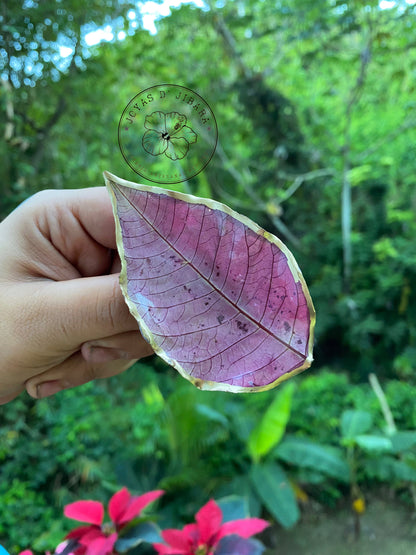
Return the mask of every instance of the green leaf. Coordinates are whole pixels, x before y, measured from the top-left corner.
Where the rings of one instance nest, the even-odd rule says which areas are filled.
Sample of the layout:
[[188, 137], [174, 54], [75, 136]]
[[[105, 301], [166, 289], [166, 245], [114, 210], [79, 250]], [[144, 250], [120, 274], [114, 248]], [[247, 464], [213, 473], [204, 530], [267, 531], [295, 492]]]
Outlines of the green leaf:
[[231, 521], [245, 518], [250, 516], [249, 511], [247, 498], [241, 496], [235, 495], [229, 496], [216, 501], [218, 505], [222, 511], [223, 515], [223, 522], [227, 522]]
[[262, 543], [257, 540], [243, 538], [235, 534], [233, 534], [222, 538], [215, 550], [215, 555], [262, 555], [265, 549]]
[[394, 453], [399, 453], [407, 450], [415, 446], [416, 446], [416, 431], [411, 430], [405, 431], [399, 431], [392, 435], [390, 438], [392, 445], [392, 449]]
[[300, 514], [293, 489], [286, 475], [281, 467], [275, 463], [253, 465], [250, 473], [250, 477], [256, 492], [268, 510], [279, 523], [286, 528], [290, 528], [298, 521]]
[[385, 437], [367, 434], [363, 434], [355, 437], [355, 442], [358, 446], [367, 451], [378, 451], [382, 452], [391, 451], [392, 447], [392, 443], [390, 439]]
[[416, 468], [410, 465], [403, 461], [395, 460], [393, 464], [393, 472], [396, 479], [405, 481], [416, 482]]
[[229, 499], [235, 497], [234, 491], [239, 493], [238, 497], [242, 497], [247, 506], [247, 514], [251, 516], [260, 516], [261, 504], [258, 497], [255, 492], [248, 475], [238, 475], [224, 486], [220, 488], [221, 494], [225, 499]]
[[142, 522], [128, 529], [126, 533], [118, 539], [115, 545], [116, 552], [124, 553], [143, 542], [151, 543], [162, 541], [158, 528], [153, 522]]
[[341, 431], [343, 438], [350, 439], [356, 438], [355, 436], [366, 433], [370, 429], [372, 425], [372, 416], [369, 412], [358, 410], [347, 410], [342, 413], [341, 420]]
[[199, 414], [214, 422], [218, 423], [222, 425], [227, 428], [229, 423], [226, 417], [222, 413], [207, 405], [198, 403], [195, 406], [195, 411]]
[[266, 455], [281, 439], [284, 435], [290, 414], [294, 389], [294, 383], [289, 383], [279, 392], [259, 423], [250, 434], [248, 442], [248, 450], [250, 455], [254, 462], [258, 462], [262, 456]]
[[349, 170], [348, 175], [349, 180], [352, 186], [356, 186], [366, 180], [370, 177], [373, 170], [372, 166], [369, 164], [364, 164], [366, 165], [357, 166]]
[[326, 448], [318, 444], [306, 439], [293, 437], [286, 437], [275, 451], [276, 456], [288, 463], [320, 472], [344, 482], [348, 482], [349, 468], [346, 462], [338, 452]]
[[394, 463], [396, 462], [394, 458], [388, 455], [381, 454], [373, 457], [369, 457], [367, 462], [365, 466], [366, 474], [369, 478], [375, 478], [380, 481], [387, 482], [391, 482], [394, 478]]

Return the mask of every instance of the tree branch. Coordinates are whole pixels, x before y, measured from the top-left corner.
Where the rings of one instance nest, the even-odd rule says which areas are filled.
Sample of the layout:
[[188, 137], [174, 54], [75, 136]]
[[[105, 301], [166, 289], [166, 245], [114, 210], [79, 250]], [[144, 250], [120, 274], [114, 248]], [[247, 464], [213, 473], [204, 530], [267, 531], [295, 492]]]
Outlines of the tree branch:
[[351, 162], [350, 158], [351, 150], [351, 132], [352, 114], [354, 107], [358, 101], [365, 83], [369, 64], [371, 59], [372, 41], [372, 29], [370, 20], [369, 25], [369, 37], [360, 55], [360, 66], [358, 75], [355, 83], [353, 87], [350, 91], [345, 113], [346, 118], [344, 136], [344, 144], [342, 148], [343, 165], [342, 178], [342, 188], [341, 203], [342, 223], [343, 267], [343, 273], [344, 289], [346, 293], [349, 293], [352, 270], [352, 251], [351, 236], [352, 226], [351, 215], [352, 211], [351, 204], [351, 187], [350, 176]]
[[[275, 214], [271, 214], [264, 202], [255, 192], [252, 186], [254, 179], [249, 169], [245, 167], [245, 174], [238, 171], [231, 163], [227, 155], [219, 141], [218, 141], [216, 150], [223, 164], [224, 169], [230, 173], [237, 182], [241, 184], [249, 198], [254, 202], [246, 205], [241, 203], [239, 204], [245, 208], [252, 210], [254, 205], [255, 209], [266, 213], [278, 231], [283, 235], [297, 248], [301, 251], [301, 244], [298, 238], [293, 234], [282, 220]], [[235, 204], [235, 199], [226, 193], [226, 196]], [[225, 191], [221, 190], [223, 194]]]

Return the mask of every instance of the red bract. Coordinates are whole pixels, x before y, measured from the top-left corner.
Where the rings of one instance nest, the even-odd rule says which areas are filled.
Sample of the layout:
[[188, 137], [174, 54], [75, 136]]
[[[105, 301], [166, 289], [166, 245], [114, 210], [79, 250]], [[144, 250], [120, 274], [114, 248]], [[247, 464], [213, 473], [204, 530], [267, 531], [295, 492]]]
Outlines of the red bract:
[[144, 508], [163, 494], [163, 490], [155, 490], [139, 496], [132, 496], [124, 487], [109, 500], [108, 511], [112, 524], [103, 524], [104, 516], [104, 508], [101, 502], [88, 500], [71, 503], [64, 508], [64, 514], [69, 518], [83, 522], [89, 523], [89, 526], [81, 526], [71, 531], [65, 538], [77, 540], [79, 546], [73, 551], [77, 555], [106, 555], [112, 553], [120, 531], [126, 524], [139, 515]]
[[222, 520], [223, 516], [220, 507], [212, 500], [211, 500], [200, 509], [196, 515], [196, 523], [187, 525], [181, 530], [169, 529], [162, 532], [162, 536], [166, 544], [156, 543], [152, 545], [159, 555], [210, 555], [215, 553], [215, 550], [221, 539], [225, 536], [233, 534], [244, 538], [248, 538], [264, 530], [270, 524], [264, 520], [256, 518], [248, 518], [232, 521], [222, 524]]

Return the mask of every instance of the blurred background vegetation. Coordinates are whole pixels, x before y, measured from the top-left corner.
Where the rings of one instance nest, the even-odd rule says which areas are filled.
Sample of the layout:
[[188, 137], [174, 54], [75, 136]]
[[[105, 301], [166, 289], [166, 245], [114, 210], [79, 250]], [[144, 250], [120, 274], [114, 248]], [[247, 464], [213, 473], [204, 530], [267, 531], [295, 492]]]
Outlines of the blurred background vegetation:
[[0, 5], [0, 216], [4, 217], [20, 202], [42, 188], [79, 188], [103, 184], [103, 169], [130, 180], [143, 181], [124, 162], [117, 143], [117, 124], [125, 106], [139, 91], [158, 83], [176, 83], [193, 89], [208, 101], [216, 116], [219, 130], [218, 149], [205, 171], [176, 189], [224, 202], [280, 237], [294, 253], [308, 283], [318, 313], [314, 367], [279, 390], [253, 396], [199, 392], [154, 357], [120, 376], [37, 402], [23, 396], [0, 410], [0, 542], [13, 552], [31, 545], [36, 550], [53, 549], [67, 528], [61, 516], [63, 504], [83, 497], [105, 500], [123, 484], [138, 492], [159, 487], [166, 489], [161, 524], [177, 525], [189, 518], [210, 497], [243, 494], [252, 514], [262, 514], [278, 523], [276, 529], [294, 526], [309, 507], [335, 508], [344, 502], [350, 504], [356, 533], [365, 514], [363, 499], [381, 490], [403, 503], [410, 517], [416, 506], [416, 244], [416, 6], [403, 0], [206, 0], [163, 11], [153, 24], [144, 13], [156, 11], [157, 3], [120, 1], [61, 1], [11, 0]]

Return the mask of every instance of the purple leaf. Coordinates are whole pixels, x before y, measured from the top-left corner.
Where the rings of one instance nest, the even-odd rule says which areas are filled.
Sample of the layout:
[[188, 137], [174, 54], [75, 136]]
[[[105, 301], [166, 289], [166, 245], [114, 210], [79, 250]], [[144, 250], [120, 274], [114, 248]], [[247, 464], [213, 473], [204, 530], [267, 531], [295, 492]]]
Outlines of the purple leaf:
[[130, 311], [138, 322], [142, 333], [158, 355], [174, 367], [187, 379], [201, 389], [246, 392], [270, 389], [289, 377], [309, 367], [311, 363], [315, 312], [305, 281], [292, 254], [281, 241], [246, 218], [220, 203], [155, 187], [135, 184], [105, 172], [105, 180], [112, 199], [116, 223], [117, 243], [122, 265], [120, 284]]

